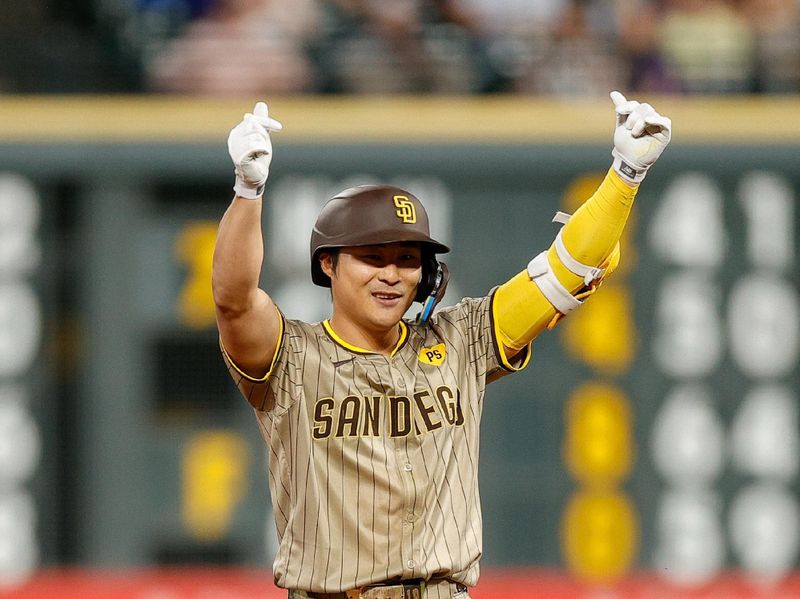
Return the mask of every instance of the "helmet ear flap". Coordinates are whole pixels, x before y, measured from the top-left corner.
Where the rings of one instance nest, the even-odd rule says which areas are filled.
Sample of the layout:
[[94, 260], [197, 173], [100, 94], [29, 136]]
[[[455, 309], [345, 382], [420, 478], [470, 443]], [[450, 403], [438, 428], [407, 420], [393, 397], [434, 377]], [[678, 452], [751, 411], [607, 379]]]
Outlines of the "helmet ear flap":
[[423, 280], [419, 285], [415, 301], [419, 301], [423, 303], [423, 307], [417, 318], [417, 324], [426, 325], [435, 307], [444, 297], [449, 279], [449, 269], [445, 263], [437, 261], [434, 256], [431, 256], [427, 268], [423, 267]]
[[420, 302], [424, 302], [427, 297], [430, 296], [436, 283], [437, 273], [439, 266], [434, 254], [424, 252], [421, 265], [422, 269], [421, 279], [419, 283], [414, 301]]

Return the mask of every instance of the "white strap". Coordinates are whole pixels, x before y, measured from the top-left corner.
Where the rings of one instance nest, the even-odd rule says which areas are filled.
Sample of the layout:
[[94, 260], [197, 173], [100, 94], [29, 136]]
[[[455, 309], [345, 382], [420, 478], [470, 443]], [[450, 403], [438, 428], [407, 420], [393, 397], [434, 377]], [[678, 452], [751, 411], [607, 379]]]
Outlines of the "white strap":
[[574, 259], [566, 248], [562, 238], [562, 231], [560, 230], [557, 235], [554, 243], [557, 254], [564, 266], [574, 274], [583, 277], [585, 286], [590, 286], [591, 283], [599, 279], [603, 276], [605, 269], [586, 265]]
[[582, 302], [576, 299], [562, 283], [558, 280], [557, 276], [553, 273], [547, 258], [547, 251], [543, 251], [531, 260], [528, 265], [527, 271], [531, 279], [537, 286], [548, 301], [562, 314], [567, 314], [580, 306]]
[[555, 222], [559, 223], [563, 225], [567, 223], [571, 217], [571, 214], [559, 211], [557, 211], [553, 217], [551, 222]]
[[636, 168], [620, 155], [615, 148], [612, 152], [613, 160], [612, 166], [621, 178], [633, 184], [639, 184], [645, 177], [647, 172], [647, 168]]
[[[557, 235], [555, 241], [556, 252], [564, 266], [574, 274], [583, 277], [585, 286], [589, 286], [595, 281], [599, 279], [603, 276], [605, 269], [586, 265], [574, 259], [567, 249], [562, 239], [560, 230]], [[563, 225], [567, 223], [572, 216], [568, 213], [557, 211], [552, 220]]]

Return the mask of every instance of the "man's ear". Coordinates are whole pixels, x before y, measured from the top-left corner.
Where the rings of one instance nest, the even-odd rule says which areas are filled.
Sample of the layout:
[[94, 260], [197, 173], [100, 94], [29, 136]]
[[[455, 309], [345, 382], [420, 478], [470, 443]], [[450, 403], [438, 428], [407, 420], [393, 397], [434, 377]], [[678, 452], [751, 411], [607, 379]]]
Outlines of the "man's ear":
[[329, 252], [324, 252], [319, 255], [320, 266], [324, 274], [326, 274], [329, 278], [333, 278], [335, 272], [335, 268], [333, 262], [332, 256]]

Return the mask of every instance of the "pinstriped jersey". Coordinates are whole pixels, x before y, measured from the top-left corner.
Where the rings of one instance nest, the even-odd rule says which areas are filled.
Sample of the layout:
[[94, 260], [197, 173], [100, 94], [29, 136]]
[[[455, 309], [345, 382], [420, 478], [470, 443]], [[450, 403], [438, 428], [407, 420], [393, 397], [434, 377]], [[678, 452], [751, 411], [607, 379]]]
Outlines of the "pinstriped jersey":
[[269, 485], [280, 545], [273, 568], [277, 586], [330, 594], [392, 579], [447, 578], [471, 587], [477, 583], [482, 545], [482, 525], [478, 485], [479, 428], [486, 384], [528, 363], [530, 346], [511, 365], [496, 342], [491, 294], [483, 298], [467, 298], [455, 306], [439, 310], [424, 328], [410, 322], [400, 322], [400, 340], [390, 355], [373, 353], [350, 345], [340, 338], [327, 321], [314, 324], [282, 319], [283, 330], [270, 372], [261, 380], [246, 376], [225, 356], [226, 363], [241, 392], [252, 405], [269, 451]]

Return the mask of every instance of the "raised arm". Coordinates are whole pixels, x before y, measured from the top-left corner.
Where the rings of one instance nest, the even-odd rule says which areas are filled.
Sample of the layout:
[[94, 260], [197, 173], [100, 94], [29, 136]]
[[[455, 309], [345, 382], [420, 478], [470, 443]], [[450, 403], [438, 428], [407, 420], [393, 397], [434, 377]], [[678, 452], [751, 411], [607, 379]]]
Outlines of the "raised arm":
[[628, 100], [617, 91], [611, 93], [616, 115], [612, 166], [598, 190], [571, 216], [559, 213], [555, 220], [566, 223], [549, 249], [537, 255], [523, 271], [501, 286], [496, 293], [494, 307], [498, 338], [509, 361], [546, 328], [552, 328], [560, 318], [578, 307], [616, 267], [620, 259], [619, 241], [633, 204], [638, 187], [650, 166], [655, 162], [671, 139], [671, 120], [657, 113], [650, 105]]
[[272, 157], [272, 147], [269, 131], [279, 131], [282, 127], [279, 122], [269, 118], [266, 104], [259, 102], [230, 133], [228, 141], [229, 153], [234, 164], [236, 179], [234, 187], [235, 196], [220, 222], [213, 259], [212, 284], [218, 328], [222, 345], [233, 363], [244, 373], [254, 378], [263, 377], [269, 370], [278, 345], [281, 328], [281, 317], [271, 299], [259, 286], [259, 281], [264, 253], [261, 225], [262, 197]]

